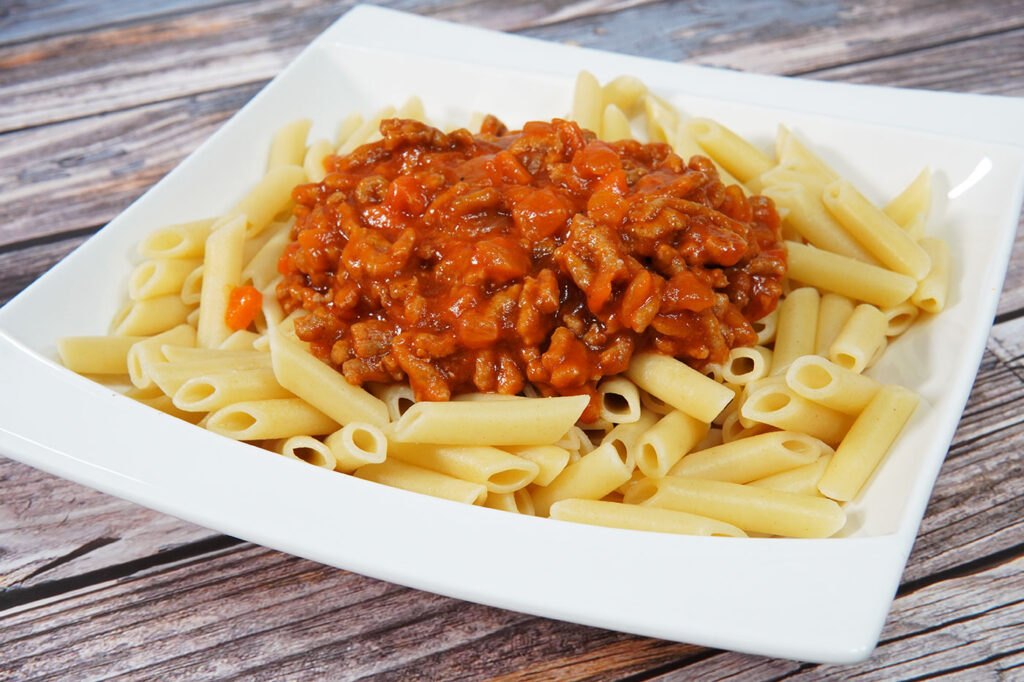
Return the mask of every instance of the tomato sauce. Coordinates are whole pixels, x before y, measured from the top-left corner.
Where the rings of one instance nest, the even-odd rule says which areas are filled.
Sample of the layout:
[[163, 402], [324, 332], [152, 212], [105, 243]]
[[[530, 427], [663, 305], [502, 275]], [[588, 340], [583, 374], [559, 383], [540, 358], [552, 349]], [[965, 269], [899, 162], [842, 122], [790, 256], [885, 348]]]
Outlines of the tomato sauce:
[[[731, 348], [756, 342], [751, 324], [776, 308], [786, 264], [777, 213], [770, 199], [724, 186], [709, 159], [697, 155], [685, 162], [667, 145], [600, 141], [571, 121], [531, 122], [514, 133], [489, 116], [478, 136], [462, 129], [447, 134], [417, 121], [394, 119], [381, 122], [382, 140], [359, 147], [350, 155], [327, 157], [324, 182], [297, 186], [293, 239], [280, 260], [279, 300], [288, 313], [302, 307], [311, 313], [296, 320], [296, 333], [352, 384], [408, 382], [419, 400], [445, 400], [461, 392], [520, 393], [528, 383], [541, 395], [592, 395], [601, 377], [624, 372], [633, 353], [649, 350], [671, 355], [698, 367], [725, 360]], [[596, 416], [594, 399], [585, 419]]]

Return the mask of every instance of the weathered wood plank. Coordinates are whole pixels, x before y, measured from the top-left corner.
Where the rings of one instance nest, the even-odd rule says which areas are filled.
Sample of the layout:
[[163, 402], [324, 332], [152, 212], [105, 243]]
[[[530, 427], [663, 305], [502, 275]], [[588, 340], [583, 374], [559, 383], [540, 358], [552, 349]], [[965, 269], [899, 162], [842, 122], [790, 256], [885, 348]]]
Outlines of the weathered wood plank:
[[178, 163], [260, 88], [257, 84], [183, 98], [117, 113], [7, 134], [0, 149], [0, 247], [28, 239], [34, 239], [92, 227], [108, 222]]
[[0, 250], [0, 284], [0, 307], [20, 292], [84, 241], [88, 236], [80, 232], [68, 237], [5, 251]]
[[[770, 73], [804, 73], [861, 60], [875, 59], [1000, 31], [1011, 31], [1024, 25], [1022, 0], [1003, 0], [981, 6], [950, 2], [905, 3], [895, 13], [890, 4], [878, 0], [848, 13], [836, 4], [727, 2], [683, 7], [669, 3], [629, 2], [576, 2], [555, 9], [545, 2], [513, 3], [473, 2], [450, 6], [436, 2], [395, 2], [383, 4], [471, 24], [516, 31], [556, 41], [569, 41], [603, 49], [677, 61], [686, 60]], [[262, 0], [251, 3], [227, 5], [171, 16], [0, 48], [0, 98], [8, 102], [0, 116], [0, 131], [124, 109], [176, 97], [263, 81], [278, 73], [304, 45], [350, 6], [350, 2]], [[905, 84], [974, 91], [979, 80], [994, 87], [1019, 71], [1019, 49], [993, 49], [968, 41], [962, 49], [933, 51], [926, 80], [906, 83], [908, 71], [900, 69], [901, 60], [894, 57], [887, 68]], [[885, 84], [887, 72], [858, 71], [854, 78]], [[957, 74], [948, 85], [941, 78], [946, 70]]]

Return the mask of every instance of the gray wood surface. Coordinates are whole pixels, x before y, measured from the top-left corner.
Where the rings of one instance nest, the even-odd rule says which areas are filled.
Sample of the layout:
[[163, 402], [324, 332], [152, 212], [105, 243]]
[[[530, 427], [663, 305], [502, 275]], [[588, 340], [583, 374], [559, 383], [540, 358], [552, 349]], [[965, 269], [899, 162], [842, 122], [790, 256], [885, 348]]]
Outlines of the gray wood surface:
[[[0, 679], [131, 677], [135, 679], [241, 678], [520, 679], [917, 679], [947, 675], [962, 679], [1024, 679], [1024, 497], [1020, 493], [1024, 453], [1024, 236], [1018, 235], [996, 322], [968, 405], [935, 489], [878, 649], [869, 661], [853, 666], [817, 666], [648, 639], [523, 615], [402, 588], [244, 543], [0, 458]], [[121, 3], [47, 0], [0, 7], [0, 303], [8, 300], [135, 199], [208, 136], [350, 3], [307, 0], [135, 0]], [[455, 21], [620, 52], [755, 71], [851, 82], [1024, 96], [1024, 1], [985, 2], [650, 2], [642, 0], [502, 3], [491, 0], [403, 0], [377, 3]]]

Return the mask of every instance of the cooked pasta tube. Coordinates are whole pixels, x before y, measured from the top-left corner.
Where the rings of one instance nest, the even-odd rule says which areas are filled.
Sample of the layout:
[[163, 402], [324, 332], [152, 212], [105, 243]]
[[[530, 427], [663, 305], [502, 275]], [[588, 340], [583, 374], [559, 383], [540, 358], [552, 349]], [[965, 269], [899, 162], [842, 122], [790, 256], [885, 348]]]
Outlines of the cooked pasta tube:
[[820, 495], [817, 486], [830, 461], [834, 451], [830, 450], [813, 462], [785, 471], [750, 482], [749, 485], [790, 493], [806, 495]]
[[822, 538], [832, 536], [844, 526], [846, 517], [840, 506], [830, 499], [782, 492], [759, 487], [718, 481], [667, 476], [657, 480], [647, 479], [634, 486], [625, 497], [626, 503], [665, 508], [705, 516], [735, 525], [745, 531], [800, 538]]
[[198, 259], [165, 259], [149, 259], [135, 267], [129, 277], [128, 288], [129, 297], [133, 300], [140, 300], [168, 294], [179, 293], [185, 280], [189, 275], [202, 261]]
[[712, 422], [733, 399], [735, 395], [732, 390], [712, 380], [682, 362], [671, 357], [652, 353], [638, 353], [633, 356], [626, 374], [637, 386], [674, 407], [706, 423]]
[[184, 382], [174, 393], [172, 397], [174, 404], [181, 410], [211, 412], [231, 404], [245, 401], [295, 397], [292, 393], [280, 386], [275, 377], [272, 368], [267, 367], [211, 373], [191, 378]]
[[851, 415], [858, 415], [881, 388], [882, 384], [871, 378], [848, 369], [819, 356], [806, 356], [800, 358], [791, 365], [785, 376], [787, 385], [797, 394], [820, 405]]
[[753, 321], [752, 326], [757, 336], [757, 344], [763, 346], [773, 342], [777, 331], [778, 311], [777, 307], [773, 311], [759, 320]]
[[311, 119], [297, 119], [286, 124], [277, 130], [271, 142], [267, 165], [268, 170], [282, 166], [298, 166], [302, 164], [306, 153], [306, 139], [312, 124]]
[[687, 453], [706, 436], [709, 429], [708, 424], [680, 411], [673, 411], [663, 417], [653, 426], [640, 435], [636, 445], [636, 465], [644, 475], [655, 478], [663, 476]]
[[880, 390], [859, 415], [838, 447], [818, 485], [818, 489], [824, 495], [835, 500], [848, 501], [855, 497], [880, 463], [920, 402], [919, 397], [913, 392], [897, 385], [887, 385]]
[[[877, 260], [828, 212], [820, 199], [821, 188], [793, 183], [781, 183], [766, 187], [761, 191], [787, 212], [784, 223], [792, 227], [798, 234], [815, 247], [858, 260], [873, 264], [878, 264]], [[817, 195], [812, 194], [815, 190], [819, 191]]]
[[194, 346], [196, 339], [195, 329], [185, 323], [167, 331], [144, 339], [133, 345], [126, 355], [126, 365], [130, 381], [136, 388], [143, 389], [154, 387], [154, 382], [148, 372], [149, 367], [154, 363], [167, 361], [167, 348], [184, 347]]
[[922, 215], [918, 215], [913, 218], [906, 224], [901, 226], [910, 237], [916, 241], [920, 241], [921, 238], [925, 236], [926, 230], [926, 218]]
[[602, 88], [602, 98], [605, 103], [614, 105], [622, 111], [628, 114], [634, 112], [638, 103], [642, 102], [642, 98], [647, 92], [647, 86], [639, 79], [632, 76], [619, 76], [605, 84]]
[[[912, 303], [906, 301], [895, 306], [884, 308], [881, 312], [885, 315], [887, 322], [886, 336], [891, 338], [899, 335], [905, 332], [916, 320], [919, 315], [920, 310]], [[934, 266], [934, 256], [933, 258], [933, 268]]]
[[254, 350], [253, 344], [261, 335], [247, 330], [238, 330], [230, 335], [223, 343], [216, 350], [231, 351], [237, 350], [242, 351]]
[[389, 105], [384, 107], [369, 118], [362, 122], [353, 130], [349, 134], [344, 141], [340, 143], [337, 153], [340, 157], [351, 153], [357, 147], [369, 141], [372, 136], [378, 133], [381, 121], [394, 115], [396, 111], [394, 107]]
[[190, 306], [197, 305], [200, 303], [204, 269], [201, 263], [191, 271], [183, 281], [181, 289], [179, 293], [183, 303]]
[[828, 291], [821, 297], [814, 348], [814, 355], [827, 356], [830, 347], [849, 318], [855, 307], [854, 302], [848, 297]]
[[397, 422], [408, 409], [416, 402], [414, 393], [411, 387], [406, 384], [392, 384], [375, 389], [374, 393], [378, 398], [384, 402], [387, 408], [389, 416], [391, 422]]
[[839, 180], [827, 186], [821, 198], [824, 204], [840, 223], [884, 265], [895, 272], [909, 276], [918, 281], [924, 278], [930, 268], [930, 257], [909, 235], [867, 199], [848, 181]]
[[213, 349], [224, 341], [233, 330], [228, 326], [225, 320], [231, 290], [241, 284], [246, 223], [246, 216], [240, 215], [221, 224], [212, 232], [207, 240], [203, 264], [204, 268], [200, 302], [200, 313], [197, 331], [197, 345]]
[[869, 304], [862, 304], [857, 306], [829, 348], [829, 358], [833, 363], [859, 374], [869, 365], [886, 342], [886, 332], [888, 328], [888, 322], [884, 314], [877, 308]]
[[[296, 165], [284, 165], [270, 169], [253, 189], [218, 222], [222, 224], [244, 215], [247, 221], [246, 233], [250, 238], [261, 233], [280, 212], [288, 208], [292, 201], [291, 192], [294, 187], [307, 181], [304, 169]], [[214, 232], [222, 227], [214, 226]]]
[[735, 483], [746, 483], [811, 463], [830, 448], [820, 441], [805, 434], [789, 431], [775, 431], [761, 434], [727, 443], [702, 451], [692, 452], [684, 457], [668, 471], [668, 475], [724, 481]]
[[326, 170], [324, 166], [324, 162], [327, 156], [333, 154], [336, 148], [329, 140], [321, 138], [315, 141], [310, 145], [302, 162], [302, 166], [307, 176], [308, 181], [312, 183], [321, 183], [326, 175]]
[[202, 358], [193, 360], [157, 361], [150, 362], [143, 359], [141, 373], [149, 377], [167, 396], [174, 396], [183, 385], [191, 379], [213, 373], [271, 368], [270, 359], [265, 353], [254, 353], [250, 356], [229, 359], [226, 350], [225, 355], [220, 357]]
[[785, 385], [777, 385], [763, 388], [751, 394], [741, 407], [741, 415], [754, 421], [771, 425], [783, 430], [798, 431], [808, 434], [831, 445], [840, 442], [852, 423], [852, 417], [802, 398]]
[[484, 506], [489, 508], [527, 515], [534, 515], [535, 513], [531, 495], [527, 489], [521, 489], [510, 493], [499, 493], [489, 492], [485, 501]]
[[666, 142], [675, 148], [678, 147], [675, 137], [675, 132], [680, 124], [677, 114], [660, 100], [649, 93], [643, 97], [645, 116], [649, 142]]
[[357, 112], [353, 112], [346, 117], [338, 126], [334, 143], [335, 149], [339, 149], [363, 124], [363, 118], [361, 114]]
[[825, 291], [830, 291], [881, 307], [893, 306], [908, 299], [917, 287], [917, 282], [911, 277], [796, 242], [787, 241], [788, 261], [788, 273], [790, 278]]
[[190, 345], [169, 345], [165, 343], [161, 347], [164, 359], [171, 362], [178, 362], [206, 360], [215, 361], [209, 364], [213, 372], [218, 370], [218, 363], [227, 363], [219, 366], [220, 371], [239, 368], [233, 363], [253, 360], [255, 364], [245, 366], [266, 366], [269, 359], [267, 352], [253, 349], [197, 348]]
[[659, 415], [649, 412], [644, 412], [638, 421], [626, 424], [619, 424], [604, 434], [600, 442], [601, 445], [611, 442], [616, 442], [629, 452], [631, 459], [635, 462], [639, 438], [658, 421]]
[[299, 435], [323, 435], [337, 430], [340, 426], [332, 419], [304, 401], [296, 398], [285, 398], [257, 401], [246, 401], [228, 406], [210, 414], [205, 427], [211, 431], [238, 440], [246, 441], [283, 438]]
[[380, 429], [371, 424], [352, 422], [345, 425], [339, 430], [327, 436], [324, 442], [331, 452], [335, 460], [335, 467], [338, 471], [349, 473], [367, 464], [381, 463], [386, 460], [388, 445], [386, 437]]
[[806, 146], [784, 126], [780, 125], [776, 140], [776, 152], [779, 167], [795, 171], [807, 176], [811, 176], [819, 183], [823, 185], [830, 183], [840, 177], [828, 165]]
[[950, 248], [944, 240], [932, 237], [922, 237], [919, 243], [930, 256], [932, 265], [924, 279], [920, 281], [916, 290], [911, 297], [911, 302], [926, 312], [931, 313], [937, 313], [945, 308], [951, 281], [951, 259]]
[[601, 139], [607, 141], [618, 141], [632, 138], [632, 133], [628, 119], [624, 112], [614, 104], [608, 104], [605, 107], [601, 120]]
[[598, 395], [600, 403], [600, 418], [614, 424], [630, 423], [639, 420], [641, 413], [641, 407], [638, 389], [634, 383], [623, 377], [617, 376], [604, 379], [598, 386]]
[[539, 474], [539, 466], [534, 462], [490, 446], [456, 445], [439, 445], [416, 443], [401, 443], [391, 442], [387, 447], [388, 458], [396, 458], [408, 463], [461, 479], [485, 485], [489, 492], [507, 493], [524, 487], [532, 482]]
[[711, 158], [741, 182], [755, 178], [773, 167], [775, 163], [772, 159], [731, 130], [713, 120], [702, 118], [694, 118], [684, 123], [686, 128]]
[[74, 372], [81, 374], [128, 374], [128, 355], [131, 348], [148, 337], [139, 336], [77, 336], [57, 339], [57, 350], [63, 365]]
[[731, 524], [688, 513], [655, 507], [645, 507], [614, 502], [571, 498], [559, 501], [551, 505], [550, 518], [579, 523], [616, 528], [691, 535], [735, 537], [747, 537], [746, 533]]
[[162, 259], [179, 258], [188, 259], [201, 258], [204, 252], [205, 242], [216, 219], [204, 219], [191, 222], [171, 225], [158, 229], [151, 233], [140, 242], [138, 251], [141, 257], [145, 259]]
[[929, 169], [925, 168], [901, 193], [881, 210], [895, 223], [906, 229], [911, 222], [919, 218], [923, 221], [930, 211], [931, 199], [931, 174]]
[[137, 301], [131, 301], [116, 314], [111, 327], [111, 334], [118, 336], [151, 336], [165, 331], [185, 322], [192, 311], [192, 307], [184, 303], [179, 295], [170, 294]]
[[575, 121], [584, 129], [599, 132], [603, 110], [603, 98], [600, 84], [592, 74], [582, 69], [578, 74], [575, 87], [571, 114], [570, 118]]
[[725, 382], [736, 385], [744, 385], [752, 381], [762, 378], [767, 375], [771, 366], [773, 351], [762, 346], [753, 347], [736, 347], [731, 350], [728, 359], [722, 366], [722, 375]]
[[[512, 454], [535, 463], [538, 467], [538, 473], [532, 482], [540, 486], [546, 486], [564, 470], [570, 460], [570, 451], [564, 447], [560, 447], [556, 445], [538, 445], [534, 446], [513, 446], [505, 449]], [[578, 451], [579, 442], [577, 441], [576, 446]]]
[[274, 328], [267, 332], [270, 339], [271, 358], [274, 374], [282, 386], [327, 414], [340, 424], [355, 422], [365, 422], [378, 426], [387, 424], [389, 420], [387, 406], [380, 400], [361, 388], [348, 383], [344, 376], [328, 367], [309, 352], [299, 341], [289, 338]]
[[813, 353], [815, 346], [815, 338], [818, 322], [820, 299], [818, 291], [811, 287], [802, 287], [793, 291], [778, 304], [779, 315], [778, 325], [772, 358], [771, 374], [776, 375], [783, 373], [796, 358]]
[[548, 516], [551, 505], [560, 500], [572, 498], [591, 499], [599, 500], [615, 490], [630, 479], [634, 465], [626, 450], [616, 443], [605, 443], [569, 465], [547, 487], [532, 487], [531, 492], [537, 516]]
[[174, 406], [170, 397], [165, 395], [158, 395], [156, 396], [141, 396], [133, 397], [134, 400], [178, 419], [195, 424], [203, 418], [203, 414], [197, 413], [184, 412]]
[[356, 477], [409, 491], [432, 496], [466, 504], [483, 504], [488, 494], [486, 487], [481, 484], [462, 480], [390, 458], [381, 463], [364, 465], [353, 473]]
[[453, 444], [511, 445], [533, 445], [548, 444], [560, 439], [581, 416], [589, 401], [588, 396], [569, 396], [526, 400], [471, 402], [420, 402], [410, 407], [394, 425], [393, 439], [398, 442]]
[[286, 246], [290, 240], [290, 230], [281, 230], [272, 235], [244, 266], [241, 272], [241, 281], [251, 281], [256, 288], [262, 290], [278, 277], [277, 264]]
[[284, 439], [279, 439], [270, 449], [274, 450], [280, 454], [291, 459], [295, 459], [325, 469], [334, 470], [336, 463], [334, 455], [324, 443], [311, 436], [299, 435]]

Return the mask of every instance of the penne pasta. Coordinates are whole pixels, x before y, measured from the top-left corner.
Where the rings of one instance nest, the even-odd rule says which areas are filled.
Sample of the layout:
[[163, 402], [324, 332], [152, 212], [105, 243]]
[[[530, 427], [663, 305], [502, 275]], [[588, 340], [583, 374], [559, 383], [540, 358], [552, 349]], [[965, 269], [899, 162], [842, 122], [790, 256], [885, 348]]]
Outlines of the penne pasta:
[[80, 336], [57, 339], [57, 350], [63, 365], [74, 372], [81, 374], [100, 374], [109, 375], [128, 374], [128, 353], [134, 345], [147, 338], [139, 336]]
[[214, 219], [206, 219], [186, 223], [176, 224], [164, 227], [151, 233], [141, 241], [138, 250], [141, 257], [149, 260], [178, 258], [185, 259], [192, 259], [201, 258], [204, 252], [205, 242], [215, 221]]
[[414, 443], [393, 443], [388, 446], [387, 456], [424, 468], [440, 472], [459, 479], [483, 484], [490, 492], [507, 493], [523, 488], [532, 482], [539, 473], [539, 466], [531, 461], [496, 448], [487, 446], [441, 445]]
[[827, 356], [829, 349], [853, 312], [856, 304], [849, 298], [839, 294], [829, 292], [821, 296], [815, 339], [814, 350], [814, 355]]
[[684, 457], [668, 471], [667, 475], [725, 481], [735, 483], [747, 483], [809, 464], [817, 460], [823, 452], [830, 450], [823, 442], [804, 434], [790, 431], [777, 431], [764, 433], [722, 444], [705, 450], [692, 452]]
[[820, 304], [820, 294], [812, 287], [803, 287], [793, 291], [781, 301], [778, 307], [778, 324], [772, 357], [771, 374], [776, 375], [783, 373], [796, 358], [813, 353], [815, 346]]
[[409, 491], [467, 504], [483, 504], [488, 494], [486, 487], [480, 484], [465, 481], [398, 460], [388, 459], [381, 463], [364, 465], [353, 473], [356, 477]]
[[837, 444], [847, 432], [853, 419], [848, 415], [812, 402], [803, 398], [783, 384], [763, 388], [751, 394], [741, 407], [741, 415], [753, 421], [771, 425], [780, 429], [804, 432], [829, 444]]
[[733, 399], [735, 394], [728, 388], [719, 384], [674, 358], [650, 353], [639, 353], [634, 355], [626, 374], [637, 386], [663, 401], [703, 422], [711, 423]]
[[367, 464], [378, 464], [385, 461], [388, 448], [387, 438], [379, 428], [371, 424], [352, 422], [326, 437], [324, 443], [330, 450], [335, 461], [336, 470], [346, 473], [350, 473]]
[[692, 514], [654, 507], [644, 507], [616, 502], [578, 499], [566, 499], [552, 504], [549, 517], [559, 520], [616, 528], [693, 535], [733, 537], [746, 537], [746, 533], [731, 524]]
[[598, 395], [600, 402], [600, 418], [614, 424], [618, 424], [635, 422], [640, 419], [641, 407], [638, 389], [635, 384], [623, 377], [613, 377], [603, 380], [598, 386]]
[[930, 237], [922, 237], [919, 244], [931, 258], [931, 267], [927, 274], [919, 283], [911, 298], [913, 304], [928, 313], [937, 313], [945, 308], [951, 281], [951, 254], [948, 244], [941, 239]]
[[911, 277], [806, 245], [787, 241], [789, 276], [804, 284], [816, 287], [821, 290], [838, 293], [882, 308], [894, 306], [910, 298], [917, 286], [916, 281]]
[[312, 124], [311, 119], [299, 119], [290, 122], [278, 129], [272, 140], [268, 157], [267, 171], [284, 166], [302, 166], [306, 153], [306, 139]]
[[280, 386], [270, 367], [257, 368], [217, 372], [194, 377], [187, 380], [174, 392], [172, 398], [176, 407], [186, 411], [195, 411], [210, 412], [235, 403], [245, 401], [295, 397], [292, 393]]
[[183, 284], [194, 269], [200, 265], [202, 261], [195, 259], [164, 258], [144, 261], [133, 270], [129, 278], [128, 289], [129, 297], [133, 300], [149, 299], [159, 296], [181, 292]]
[[200, 300], [200, 311], [197, 329], [197, 345], [208, 348], [214, 348], [224, 341], [232, 332], [225, 321], [230, 291], [241, 284], [241, 276], [246, 226], [246, 216], [240, 215], [221, 224], [207, 239], [203, 267], [203, 277]]
[[649, 477], [656, 478], [663, 476], [700, 441], [708, 434], [709, 425], [679, 411], [674, 411], [664, 416], [654, 425], [641, 434], [636, 443], [636, 465], [643, 474]]
[[287, 458], [301, 461], [325, 469], [334, 470], [336, 463], [334, 455], [324, 443], [310, 436], [300, 435], [277, 440], [271, 448]]
[[221, 435], [238, 440], [246, 441], [283, 438], [305, 435], [323, 435], [336, 430], [339, 424], [312, 406], [297, 398], [278, 399], [240, 402], [211, 413], [206, 422], [206, 428]]
[[684, 124], [686, 128], [710, 157], [741, 182], [745, 182], [758, 176], [772, 168], [776, 164], [772, 159], [731, 130], [712, 120], [703, 118], [696, 118], [688, 121]]
[[557, 501], [572, 498], [599, 500], [615, 490], [630, 479], [633, 471], [634, 463], [626, 451], [615, 443], [608, 443], [600, 446], [569, 465], [546, 487], [532, 487], [531, 492], [537, 516], [548, 516], [551, 506]]
[[861, 304], [856, 307], [829, 348], [829, 359], [834, 363], [856, 373], [861, 373], [875, 358], [886, 342], [888, 323], [884, 314], [877, 308], [868, 304]]
[[818, 356], [806, 356], [800, 358], [791, 365], [785, 376], [786, 383], [795, 393], [818, 404], [846, 414], [855, 415], [861, 412], [883, 385], [873, 379], [838, 365]]

